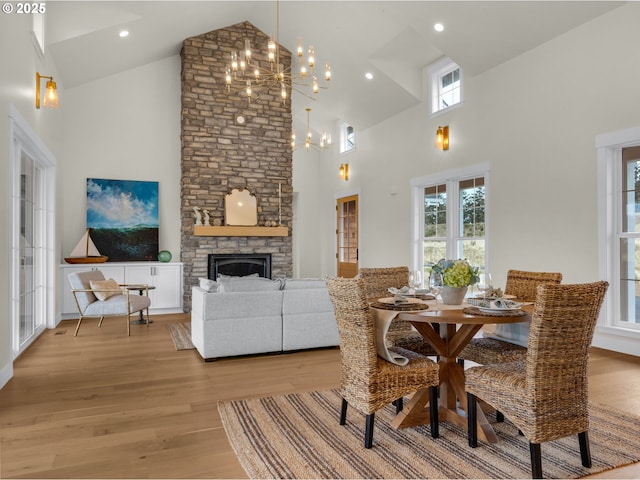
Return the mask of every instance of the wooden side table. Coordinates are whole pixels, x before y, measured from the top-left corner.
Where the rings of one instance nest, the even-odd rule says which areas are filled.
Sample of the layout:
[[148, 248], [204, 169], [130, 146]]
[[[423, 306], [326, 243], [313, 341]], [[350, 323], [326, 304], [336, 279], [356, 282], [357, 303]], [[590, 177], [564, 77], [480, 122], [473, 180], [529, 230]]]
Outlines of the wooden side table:
[[[145, 291], [153, 290], [157, 287], [149, 285], [127, 285], [126, 288], [133, 291], [139, 291], [139, 295], [143, 295]], [[147, 322], [144, 318], [143, 313], [144, 309], [139, 311], [139, 318], [130, 322], [132, 324], [136, 325], [147, 324]], [[148, 323], [154, 322], [149, 318]]]

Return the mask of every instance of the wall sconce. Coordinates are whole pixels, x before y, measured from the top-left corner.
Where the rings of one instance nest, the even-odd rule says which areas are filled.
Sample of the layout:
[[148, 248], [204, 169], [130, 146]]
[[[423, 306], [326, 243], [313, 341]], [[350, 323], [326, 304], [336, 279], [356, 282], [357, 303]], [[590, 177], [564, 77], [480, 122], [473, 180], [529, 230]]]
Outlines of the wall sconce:
[[340, 178], [346, 181], [350, 180], [349, 179], [349, 164], [347, 163], [345, 164], [341, 164], [339, 170], [339, 174]]
[[435, 144], [436, 148], [444, 151], [449, 149], [449, 126], [439, 126], [437, 130], [436, 136], [436, 140]]
[[53, 80], [53, 77], [43, 76], [36, 72], [36, 108], [39, 109], [40, 107], [40, 80], [44, 78], [48, 80], [46, 84], [46, 91], [42, 103], [43, 107], [48, 108], [59, 108], [59, 101], [56, 84]]

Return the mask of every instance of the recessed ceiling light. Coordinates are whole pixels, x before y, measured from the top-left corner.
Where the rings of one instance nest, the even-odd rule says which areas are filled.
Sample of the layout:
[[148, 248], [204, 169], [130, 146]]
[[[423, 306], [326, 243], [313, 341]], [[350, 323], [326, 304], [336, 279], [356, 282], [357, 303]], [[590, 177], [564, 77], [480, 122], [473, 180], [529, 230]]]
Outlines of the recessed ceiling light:
[[129, 31], [125, 30], [123, 30], [119, 32], [119, 36], [122, 38], [127, 37], [129, 35]]
[[434, 26], [434, 29], [438, 32], [442, 32], [444, 29], [444, 25], [440, 23], [436, 23]]
[[369, 72], [367, 72], [366, 74], [365, 72], [365, 77], [369, 80], [373, 79], [373, 74]]

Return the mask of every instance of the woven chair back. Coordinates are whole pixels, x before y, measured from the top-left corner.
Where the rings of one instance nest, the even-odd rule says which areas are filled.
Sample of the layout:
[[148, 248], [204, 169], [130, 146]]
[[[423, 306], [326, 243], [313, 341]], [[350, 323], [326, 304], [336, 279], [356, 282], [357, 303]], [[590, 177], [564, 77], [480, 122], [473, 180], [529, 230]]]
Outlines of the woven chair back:
[[327, 281], [329, 295], [333, 304], [339, 333], [341, 360], [341, 378], [342, 390], [346, 389], [358, 395], [363, 391], [367, 391], [372, 379], [376, 376], [377, 352], [375, 330], [364, 288], [364, 281], [359, 278], [334, 278]]
[[562, 274], [557, 272], [533, 272], [517, 270], [508, 270], [504, 293], [507, 295], [515, 295], [519, 301], [532, 302], [536, 300], [537, 290], [538, 285], [546, 283], [560, 284], [562, 280]]
[[543, 284], [539, 286], [530, 327], [528, 350], [526, 360], [526, 372], [527, 390], [534, 408], [537, 426], [536, 441], [548, 441], [565, 432], [577, 433], [588, 429], [588, 389], [587, 378], [588, 350], [591, 343], [597, 319], [608, 285], [605, 281], [585, 284]]
[[[387, 290], [391, 287], [398, 289], [409, 285], [409, 268], [406, 266], [398, 267], [360, 268], [359, 273], [359, 277], [363, 279], [366, 297], [369, 302], [382, 298], [392, 296]], [[411, 326], [408, 322], [397, 319], [394, 319], [389, 328], [389, 332], [393, 334], [409, 334], [412, 330]]]
[[359, 268], [359, 278], [363, 279], [366, 298], [371, 302], [383, 297], [387, 297], [391, 295], [388, 291], [389, 287], [397, 288], [401, 288], [409, 285], [409, 268], [405, 266], [398, 267], [372, 268]]

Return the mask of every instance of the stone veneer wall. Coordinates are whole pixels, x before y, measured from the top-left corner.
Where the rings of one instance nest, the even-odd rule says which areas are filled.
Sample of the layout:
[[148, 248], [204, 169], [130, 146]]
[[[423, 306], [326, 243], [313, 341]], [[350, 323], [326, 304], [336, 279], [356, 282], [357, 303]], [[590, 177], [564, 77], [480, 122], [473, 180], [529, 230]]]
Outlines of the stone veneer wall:
[[[269, 92], [260, 92], [259, 98], [248, 101], [243, 89], [233, 89], [229, 94], [225, 81], [225, 70], [233, 50], [243, 51], [245, 38], [250, 40], [253, 57], [263, 66], [269, 68], [266, 56], [268, 37], [248, 21], [187, 39], [182, 45], [182, 100], [181, 139], [182, 143], [181, 214], [181, 260], [184, 265], [184, 299], [185, 311], [191, 311], [191, 286], [198, 284], [198, 277], [207, 277], [207, 257], [209, 253], [272, 253], [272, 278], [292, 276], [292, 154], [290, 144], [292, 121], [290, 99], [284, 105], [280, 99], [280, 89], [276, 86]], [[209, 209], [211, 223], [216, 219], [224, 220], [224, 197], [234, 189], [247, 188], [257, 199], [259, 225], [279, 218], [278, 186], [281, 185], [281, 223], [289, 228], [289, 237], [207, 237], [193, 235], [194, 217], [193, 206]], [[291, 54], [287, 49], [280, 48], [281, 64], [291, 65]], [[236, 122], [237, 115], [243, 115], [246, 120], [242, 125]]]

